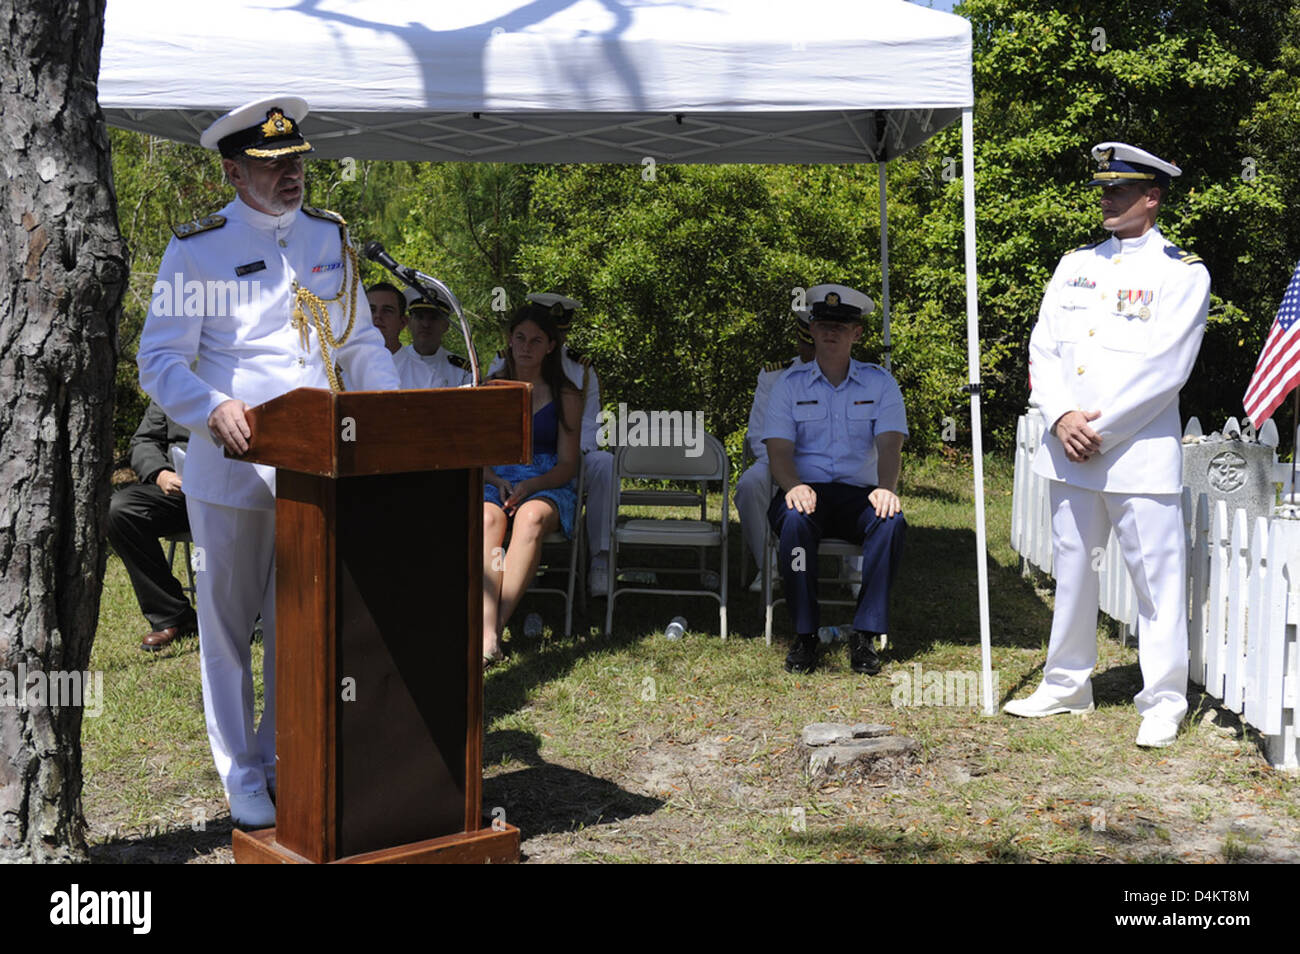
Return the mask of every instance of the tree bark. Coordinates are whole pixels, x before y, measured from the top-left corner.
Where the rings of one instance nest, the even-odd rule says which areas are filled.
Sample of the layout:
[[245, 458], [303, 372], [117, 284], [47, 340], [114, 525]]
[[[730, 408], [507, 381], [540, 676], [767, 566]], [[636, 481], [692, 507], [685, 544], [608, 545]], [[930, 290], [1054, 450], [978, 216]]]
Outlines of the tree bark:
[[85, 672], [97, 621], [106, 550], [103, 528], [109, 498], [117, 328], [128, 270], [126, 251], [118, 229], [107, 134], [96, 98], [105, 0], [75, 0], [65, 3], [0, 0], [0, 19], [8, 28], [9, 41], [0, 48], [0, 272], [0, 571], [0, 861], [78, 861], [87, 857], [81, 802], [81, 700], [69, 697], [70, 679], [50, 680], [47, 674]]

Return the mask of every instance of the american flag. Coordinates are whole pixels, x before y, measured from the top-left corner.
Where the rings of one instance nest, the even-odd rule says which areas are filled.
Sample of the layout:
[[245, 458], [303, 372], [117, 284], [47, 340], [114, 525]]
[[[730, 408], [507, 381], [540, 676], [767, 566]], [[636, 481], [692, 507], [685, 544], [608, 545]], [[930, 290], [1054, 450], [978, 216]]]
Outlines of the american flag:
[[1258, 428], [1267, 420], [1288, 394], [1300, 381], [1300, 272], [1299, 264], [1284, 295], [1275, 320], [1243, 399], [1243, 406], [1252, 423]]

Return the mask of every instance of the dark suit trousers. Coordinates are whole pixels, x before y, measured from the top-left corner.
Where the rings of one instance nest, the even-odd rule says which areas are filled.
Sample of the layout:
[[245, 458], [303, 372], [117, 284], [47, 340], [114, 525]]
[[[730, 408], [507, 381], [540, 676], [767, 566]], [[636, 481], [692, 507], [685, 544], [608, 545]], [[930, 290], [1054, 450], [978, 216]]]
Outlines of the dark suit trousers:
[[817, 597], [817, 564], [819, 543], [824, 536], [842, 539], [862, 546], [862, 582], [853, 627], [864, 632], [888, 633], [888, 608], [889, 596], [904, 544], [906, 523], [901, 513], [887, 519], [878, 517], [868, 498], [874, 487], [860, 487], [839, 483], [811, 483], [818, 500], [811, 516], [786, 507], [785, 493], [777, 493], [769, 507], [768, 520], [779, 538], [778, 559], [788, 605], [797, 635], [816, 633], [820, 624]]
[[138, 483], [117, 490], [112, 496], [109, 509], [108, 538], [125, 565], [143, 614], [156, 631], [194, 619], [194, 612], [181, 586], [166, 563], [159, 537], [190, 531], [184, 494], [168, 495], [155, 484]]

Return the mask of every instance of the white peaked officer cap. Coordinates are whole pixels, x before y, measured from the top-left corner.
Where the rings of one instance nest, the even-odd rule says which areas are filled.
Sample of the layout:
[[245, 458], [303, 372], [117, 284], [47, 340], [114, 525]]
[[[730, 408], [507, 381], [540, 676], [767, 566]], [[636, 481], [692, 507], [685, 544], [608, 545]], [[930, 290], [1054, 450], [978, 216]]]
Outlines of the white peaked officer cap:
[[806, 299], [809, 308], [811, 320], [857, 321], [874, 309], [874, 302], [868, 295], [848, 286], [837, 284], [820, 284], [807, 290]]
[[1122, 185], [1133, 182], [1150, 182], [1167, 188], [1171, 178], [1183, 174], [1180, 168], [1144, 150], [1125, 143], [1111, 141], [1100, 143], [1092, 148], [1092, 156], [1099, 166], [1088, 186]]
[[418, 289], [408, 286], [404, 292], [408, 311], [419, 309], [434, 310], [441, 313], [449, 313], [451, 309], [450, 304], [444, 301], [441, 297], [436, 295], [435, 300], [431, 302], [424, 297]]
[[556, 293], [530, 293], [525, 297], [528, 302], [543, 309], [560, 330], [567, 330], [571, 323], [574, 313], [582, 304], [576, 300]]
[[312, 147], [302, 136], [299, 125], [308, 112], [307, 102], [299, 96], [279, 95], [263, 98], [234, 109], [217, 119], [201, 135], [200, 144], [205, 148], [219, 151], [224, 158], [235, 158], [242, 155], [255, 159], [273, 159], [288, 155], [312, 152]]
[[557, 304], [561, 305], [565, 311], [573, 311], [581, 307], [580, 302], [562, 295], [551, 293], [531, 293], [526, 296], [527, 301], [541, 305], [546, 308], [550, 308]]

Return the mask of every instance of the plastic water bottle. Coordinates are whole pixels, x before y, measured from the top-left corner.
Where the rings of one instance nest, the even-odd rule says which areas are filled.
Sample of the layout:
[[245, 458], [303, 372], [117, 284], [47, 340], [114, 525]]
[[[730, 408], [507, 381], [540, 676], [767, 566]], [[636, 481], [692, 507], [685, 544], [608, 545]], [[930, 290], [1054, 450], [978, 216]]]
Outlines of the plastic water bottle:
[[529, 614], [524, 621], [523, 634], [526, 638], [533, 639], [541, 637], [544, 629], [543, 621], [540, 615], [534, 612]]
[[840, 628], [837, 626], [821, 626], [818, 631], [818, 636], [822, 644], [829, 644], [841, 638], [840, 635]]
[[687, 623], [686, 619], [680, 616], [674, 618], [669, 624], [665, 631], [665, 638], [671, 641], [676, 641], [681, 639], [686, 631]]

